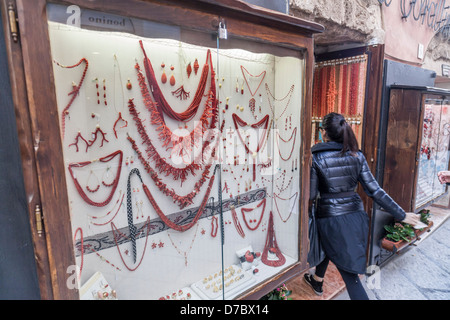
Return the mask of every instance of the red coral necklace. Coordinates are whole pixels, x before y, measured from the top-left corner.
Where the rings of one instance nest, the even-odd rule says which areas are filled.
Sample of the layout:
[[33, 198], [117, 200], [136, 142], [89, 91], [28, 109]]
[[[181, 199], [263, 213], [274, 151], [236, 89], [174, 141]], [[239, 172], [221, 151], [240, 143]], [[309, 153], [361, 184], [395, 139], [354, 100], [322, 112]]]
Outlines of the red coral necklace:
[[[145, 150], [149, 159], [153, 160], [155, 163], [155, 169], [159, 171], [159, 173], [163, 173], [167, 176], [172, 175], [175, 180], [181, 180], [182, 184], [190, 174], [195, 175], [195, 172], [203, 167], [204, 161], [204, 156], [209, 148], [210, 143], [214, 139], [213, 130], [209, 131], [211, 132], [204, 141], [201, 152], [192, 163], [183, 168], [177, 168], [168, 163], [165, 158], [160, 155], [147, 133], [134, 104], [132, 99], [130, 99], [129, 106], [130, 114], [132, 115], [137, 127], [139, 133], [144, 144], [147, 148]], [[217, 114], [215, 111], [210, 128], [213, 129], [216, 127], [216, 122]], [[139, 153], [138, 147], [132, 138], [127, 139], [131, 142], [134, 150]], [[223, 123], [220, 130], [222, 131], [224, 123]]]
[[208, 97], [205, 103], [205, 108], [199, 122], [190, 134], [185, 136], [179, 136], [173, 132], [165, 123], [164, 118], [161, 114], [155, 102], [152, 99], [144, 77], [140, 69], [139, 63], [134, 67], [136, 68], [138, 77], [139, 84], [144, 101], [145, 106], [150, 113], [151, 124], [159, 126], [155, 130], [159, 132], [158, 137], [162, 142], [164, 147], [168, 149], [173, 148], [172, 152], [179, 151], [181, 155], [184, 149], [190, 150], [191, 146], [196, 144], [208, 127], [210, 118], [212, 118], [217, 111], [218, 102], [216, 98], [216, 92], [214, 78], [214, 72], [211, 72], [211, 88], [208, 94]]
[[73, 90], [67, 95], [72, 96], [69, 102], [63, 110], [61, 116], [62, 137], [64, 140], [65, 132], [65, 126], [66, 116], [69, 115], [69, 109], [78, 95], [85, 78], [88, 69], [89, 63], [87, 59], [86, 58], [82, 58], [77, 64], [70, 66], [65, 66], [55, 61], [54, 62], [60, 67], [69, 69], [77, 67], [83, 63], [84, 62], [85, 63], [85, 67], [78, 85], [74, 84], [73, 89]]
[[207, 77], [210, 67], [212, 71], [212, 62], [210, 66], [207, 61], [211, 61], [211, 53], [209, 49], [207, 53], [206, 61], [203, 67], [202, 72], [197, 91], [189, 107], [183, 112], [179, 113], [175, 112], [167, 102], [157, 82], [153, 68], [149, 58], [147, 56], [142, 40], [139, 41], [139, 42], [144, 55], [144, 65], [146, 72], [148, 82], [152, 89], [153, 95], [156, 101], [158, 109], [174, 120], [185, 122], [191, 120], [197, 112], [201, 101], [204, 95], [207, 82]]
[[237, 114], [233, 113], [232, 116], [235, 127], [239, 137], [245, 148], [247, 153], [252, 155], [253, 159], [253, 181], [257, 180], [256, 179], [256, 160], [257, 154], [262, 148], [265, 144], [266, 138], [267, 140], [268, 135], [269, 115], [266, 115], [263, 119], [258, 122], [254, 124], [250, 125], [253, 129], [258, 129], [263, 127], [263, 134], [260, 136], [256, 150], [252, 151], [249, 148], [242, 137], [239, 128], [241, 126], [248, 126], [247, 122], [241, 119]]
[[[241, 208], [241, 211], [244, 222], [248, 229], [253, 231], [257, 229], [261, 223], [262, 219], [264, 215], [266, 204], [266, 198], [265, 198], [254, 208]], [[261, 207], [262, 205], [262, 209], [261, 214], [258, 220], [256, 219], [257, 218], [247, 219], [246, 214], [251, 212]], [[255, 226], [250, 226], [250, 224], [252, 224]], [[256, 225], [253, 224], [257, 223], [256, 224]]]
[[[266, 238], [265, 246], [261, 257], [261, 261], [268, 266], [277, 267], [281, 266], [285, 263], [286, 259], [279, 249], [276, 239], [275, 235], [273, 219], [273, 214], [271, 210], [268, 225], [268, 230]], [[269, 252], [277, 257], [277, 260], [269, 259]]]
[[[119, 150], [111, 154], [102, 158], [95, 160], [69, 164], [68, 169], [77, 190], [80, 195], [85, 202], [93, 206], [102, 207], [107, 205], [111, 200], [117, 188], [119, 180], [120, 180], [120, 176], [122, 165], [123, 154], [121, 150]], [[80, 184], [73, 171], [73, 168], [82, 168], [87, 166], [98, 161], [104, 163], [110, 162], [119, 155], [119, 162], [117, 170], [114, 181], [112, 183], [112, 188], [110, 193], [106, 199], [102, 202], [96, 202], [90, 199], [86, 194]]]
[[181, 232], [188, 230], [194, 226], [202, 215], [209, 197], [215, 179], [216, 173], [217, 168], [220, 166], [216, 165], [213, 173], [210, 179], [205, 195], [199, 208], [197, 212], [192, 221], [188, 223], [183, 225], [179, 225], [175, 223], [168, 218], [166, 216], [156, 202], [150, 191], [147, 186], [143, 182], [142, 185], [145, 194], [155, 210], [158, 215], [168, 227]]
[[[277, 141], [278, 151], [279, 155], [282, 160], [287, 161], [292, 157], [293, 152], [296, 142], [297, 131], [297, 127], [295, 127], [289, 139], [286, 140], [284, 139], [280, 136], [278, 130], [276, 134], [277, 136], [276, 143]], [[282, 155], [279, 144], [279, 140], [281, 140], [285, 143], [287, 143], [291, 141], [293, 139], [291, 150], [288, 157], [286, 158]]]
[[[289, 198], [285, 199], [274, 193], [274, 200], [275, 204], [278, 214], [283, 222], [286, 223], [289, 218], [291, 217], [293, 210], [295, 207], [295, 202], [297, 201], [298, 193], [297, 191], [296, 193]], [[289, 215], [286, 217], [288, 218], [283, 218], [280, 211], [278, 206], [277, 199], [279, 199], [285, 201], [289, 201], [289, 202], [294, 198], [295, 198], [293, 202], [294, 202], [293, 206], [290, 210]]]

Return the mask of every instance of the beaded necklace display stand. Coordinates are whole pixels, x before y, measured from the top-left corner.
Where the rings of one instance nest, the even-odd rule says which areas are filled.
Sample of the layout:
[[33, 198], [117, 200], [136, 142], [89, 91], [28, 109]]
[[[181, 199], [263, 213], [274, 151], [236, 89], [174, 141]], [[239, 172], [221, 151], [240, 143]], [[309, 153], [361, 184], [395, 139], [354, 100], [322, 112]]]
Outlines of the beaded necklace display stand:
[[[111, 200], [117, 188], [120, 177], [122, 165], [123, 155], [122, 151], [119, 150], [109, 155], [95, 160], [69, 164], [68, 169], [71, 177], [79, 194], [85, 202], [93, 206], [100, 207], [106, 206]], [[80, 184], [73, 171], [74, 168], [82, 168], [96, 162], [106, 163], [111, 161], [117, 157], [119, 155], [119, 161], [117, 171], [113, 182], [111, 191], [107, 198], [102, 202], [96, 202], [90, 199], [86, 194]]]
[[[265, 244], [263, 252], [261, 257], [261, 261], [268, 266], [277, 267], [281, 266], [285, 263], [286, 259], [279, 249], [276, 239], [274, 228], [273, 215], [272, 210], [270, 213], [268, 225], [268, 230]], [[274, 259], [269, 258], [269, 254], [274, 255], [278, 258]]]

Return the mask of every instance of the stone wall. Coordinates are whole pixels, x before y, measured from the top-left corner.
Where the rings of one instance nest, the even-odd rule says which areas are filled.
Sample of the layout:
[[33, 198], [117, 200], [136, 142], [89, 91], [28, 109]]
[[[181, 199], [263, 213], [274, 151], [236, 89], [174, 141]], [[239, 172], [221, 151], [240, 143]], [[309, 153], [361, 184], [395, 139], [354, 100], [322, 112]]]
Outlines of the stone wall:
[[[435, 71], [438, 76], [442, 76], [442, 64], [450, 65], [450, 39], [444, 39], [441, 35], [436, 35], [430, 42], [426, 52], [424, 62], [422, 66], [423, 68]], [[445, 88], [450, 89], [450, 78], [449, 80]]]
[[[450, 64], [450, 40], [437, 36], [433, 37], [433, 33], [424, 26], [402, 19], [399, 13], [400, 0], [393, 0], [390, 6], [381, 5], [378, 0], [290, 0], [290, 15], [323, 24], [326, 31], [322, 34], [315, 35], [316, 52], [319, 53], [344, 49], [359, 46], [378, 44], [385, 44], [386, 56], [392, 59], [411, 64], [435, 71], [438, 75], [442, 75], [441, 68], [442, 63]], [[417, 58], [417, 51], [418, 43], [423, 43], [425, 50], [425, 58], [422, 60]], [[400, 32], [400, 35], [392, 36], [393, 31]], [[411, 34], [401, 34], [407, 30]], [[418, 37], [419, 33], [429, 33]], [[414, 32], [413, 28], [420, 28]]]
[[290, 0], [290, 14], [302, 18], [320, 23], [327, 29], [323, 34], [315, 35], [315, 41], [317, 46], [343, 45], [357, 44], [384, 43], [384, 31], [382, 26], [381, 11], [381, 7], [377, 0], [370, 0], [366, 1], [358, 0], [349, 1], [341, 0]]

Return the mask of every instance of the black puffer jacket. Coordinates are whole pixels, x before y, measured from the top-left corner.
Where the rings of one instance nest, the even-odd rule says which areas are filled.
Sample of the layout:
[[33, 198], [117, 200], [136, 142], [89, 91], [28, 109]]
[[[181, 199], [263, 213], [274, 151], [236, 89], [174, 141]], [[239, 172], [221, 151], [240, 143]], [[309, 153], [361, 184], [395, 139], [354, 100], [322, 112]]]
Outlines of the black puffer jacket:
[[311, 170], [311, 199], [315, 199], [319, 195], [316, 215], [320, 238], [325, 252], [329, 259], [339, 267], [347, 271], [360, 274], [365, 272], [367, 242], [368, 238], [368, 217], [364, 210], [362, 201], [357, 193], [352, 193], [356, 189], [358, 182], [362, 184], [363, 189], [374, 201], [397, 219], [402, 221], [405, 217], [405, 212], [379, 185], [371, 173], [364, 155], [359, 151], [355, 157], [348, 153], [341, 156], [342, 144], [335, 142], [325, 142], [312, 147], [313, 159]]

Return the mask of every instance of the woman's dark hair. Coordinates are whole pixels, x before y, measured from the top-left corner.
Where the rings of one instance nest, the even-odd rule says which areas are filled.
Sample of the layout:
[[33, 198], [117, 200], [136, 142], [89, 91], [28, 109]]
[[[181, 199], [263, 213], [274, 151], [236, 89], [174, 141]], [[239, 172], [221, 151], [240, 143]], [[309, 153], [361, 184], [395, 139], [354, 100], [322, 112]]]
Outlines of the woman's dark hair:
[[348, 151], [350, 151], [352, 155], [356, 155], [356, 153], [359, 149], [358, 142], [354, 133], [351, 127], [347, 122], [344, 117], [340, 114], [332, 112], [328, 114], [324, 117], [322, 122], [322, 126], [327, 134], [328, 138], [333, 141], [338, 142], [343, 144], [342, 155], [343, 155]]

